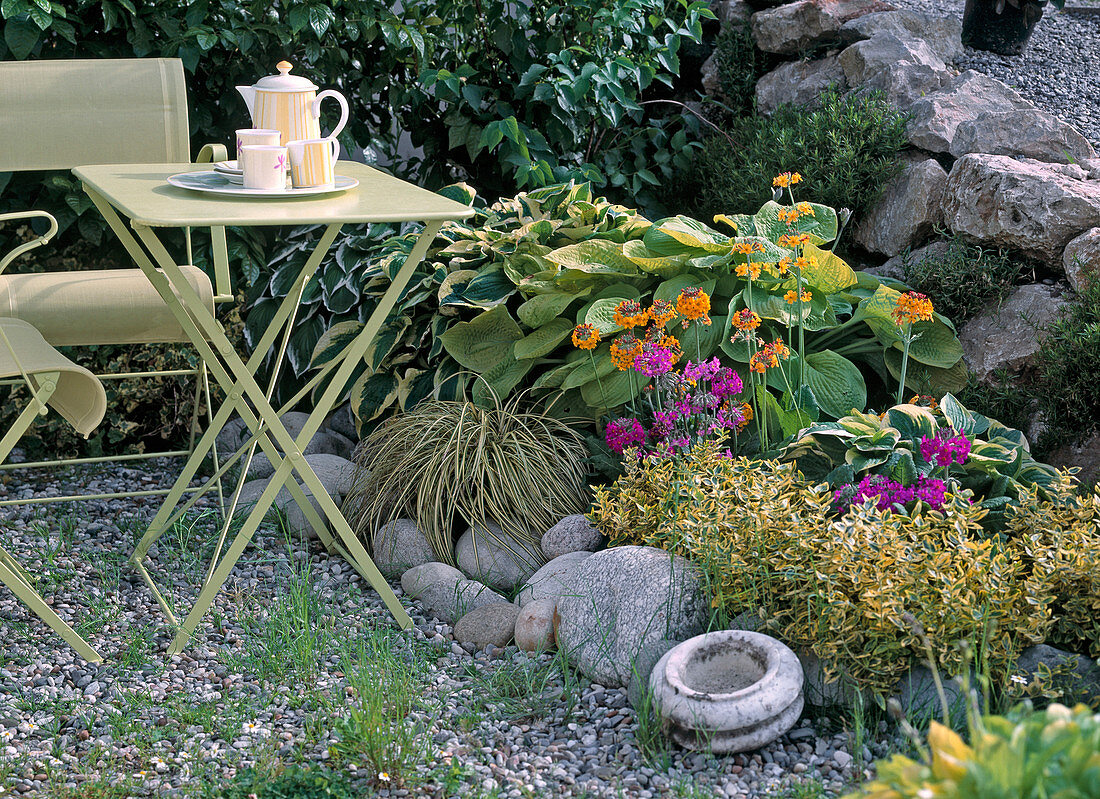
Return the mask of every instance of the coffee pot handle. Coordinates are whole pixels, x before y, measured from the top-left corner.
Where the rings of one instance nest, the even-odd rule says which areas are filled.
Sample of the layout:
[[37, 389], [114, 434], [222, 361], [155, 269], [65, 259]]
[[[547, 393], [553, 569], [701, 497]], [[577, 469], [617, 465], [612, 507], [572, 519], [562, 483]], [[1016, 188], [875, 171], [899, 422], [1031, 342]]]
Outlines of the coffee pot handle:
[[319, 119], [320, 113], [320, 105], [322, 100], [327, 97], [331, 97], [338, 101], [341, 108], [341, 118], [332, 132], [325, 137], [335, 139], [344, 128], [349, 118], [349, 107], [347, 102], [342, 94], [334, 90], [329, 89], [319, 93], [311, 105], [311, 112], [314, 118]]

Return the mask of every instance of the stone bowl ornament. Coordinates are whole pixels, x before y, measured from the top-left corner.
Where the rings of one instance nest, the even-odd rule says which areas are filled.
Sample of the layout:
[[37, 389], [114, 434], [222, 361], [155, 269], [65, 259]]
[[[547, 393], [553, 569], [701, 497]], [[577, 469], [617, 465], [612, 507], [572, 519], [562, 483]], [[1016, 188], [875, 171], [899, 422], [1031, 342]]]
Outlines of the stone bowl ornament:
[[708, 750], [717, 754], [734, 753], [757, 749], [771, 742], [793, 727], [799, 718], [804, 704], [802, 667], [795, 653], [785, 645], [767, 635], [741, 630], [725, 630], [696, 636], [672, 648], [657, 663], [650, 676], [650, 689], [666, 734], [679, 745], [692, 750]]
[[[1042, 17], [1047, 0], [966, 0], [962, 24], [961, 40], [963, 44], [976, 49], [988, 51], [1003, 55], [1018, 55], [1022, 54], [1038, 21]], [[1063, 10], [1065, 0], [1048, 0], [1058, 10]]]

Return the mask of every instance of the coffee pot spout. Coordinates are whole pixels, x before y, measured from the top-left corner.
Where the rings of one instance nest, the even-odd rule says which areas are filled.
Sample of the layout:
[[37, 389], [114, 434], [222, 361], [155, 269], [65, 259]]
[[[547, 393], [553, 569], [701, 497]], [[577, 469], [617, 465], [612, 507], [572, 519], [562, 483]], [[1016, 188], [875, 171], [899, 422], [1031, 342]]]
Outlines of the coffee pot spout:
[[246, 104], [250, 116], [255, 124], [254, 108], [256, 95], [256, 89], [251, 86], [236, 86], [237, 91], [240, 93]]

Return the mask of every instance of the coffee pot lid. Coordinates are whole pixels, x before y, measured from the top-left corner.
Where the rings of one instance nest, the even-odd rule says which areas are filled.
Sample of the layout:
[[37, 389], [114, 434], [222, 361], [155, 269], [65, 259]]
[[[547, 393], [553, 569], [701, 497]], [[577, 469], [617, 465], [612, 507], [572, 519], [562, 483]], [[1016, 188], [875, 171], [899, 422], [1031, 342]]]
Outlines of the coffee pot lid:
[[315, 91], [319, 88], [305, 77], [288, 74], [292, 68], [292, 64], [285, 60], [280, 62], [275, 66], [280, 74], [266, 76], [257, 81], [253, 88], [258, 90], [282, 92]]

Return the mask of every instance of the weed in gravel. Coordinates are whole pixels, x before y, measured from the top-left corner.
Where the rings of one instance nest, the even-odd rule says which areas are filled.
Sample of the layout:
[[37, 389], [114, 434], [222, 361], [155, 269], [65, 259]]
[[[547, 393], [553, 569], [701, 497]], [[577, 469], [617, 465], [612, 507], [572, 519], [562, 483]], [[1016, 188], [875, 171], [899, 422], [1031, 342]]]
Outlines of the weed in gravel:
[[285, 767], [275, 765], [266, 767], [261, 766], [251, 767], [241, 770], [231, 782], [225, 785], [208, 788], [207, 796], [216, 799], [348, 799], [364, 795], [358, 791], [353, 790], [347, 777], [341, 773], [323, 766], [300, 767], [296, 765]]
[[124, 637], [117, 661], [118, 668], [124, 670], [131, 670], [143, 667], [153, 661], [153, 640], [157, 627], [151, 624], [131, 627]]
[[468, 663], [463, 667], [467, 676], [474, 679], [474, 695], [476, 708], [514, 722], [544, 718], [552, 714], [554, 710], [564, 706], [567, 715], [571, 715], [575, 706], [579, 686], [575, 671], [562, 657], [546, 661], [527, 659], [520, 661], [504, 661], [484, 672], [482, 664]]
[[667, 771], [671, 765], [671, 745], [664, 733], [663, 725], [652, 692], [646, 687], [635, 709], [636, 732], [635, 739], [644, 762], [650, 767], [659, 771]]
[[787, 785], [774, 794], [769, 794], [775, 799], [826, 799], [829, 795], [821, 781], [816, 779], [812, 779]]

